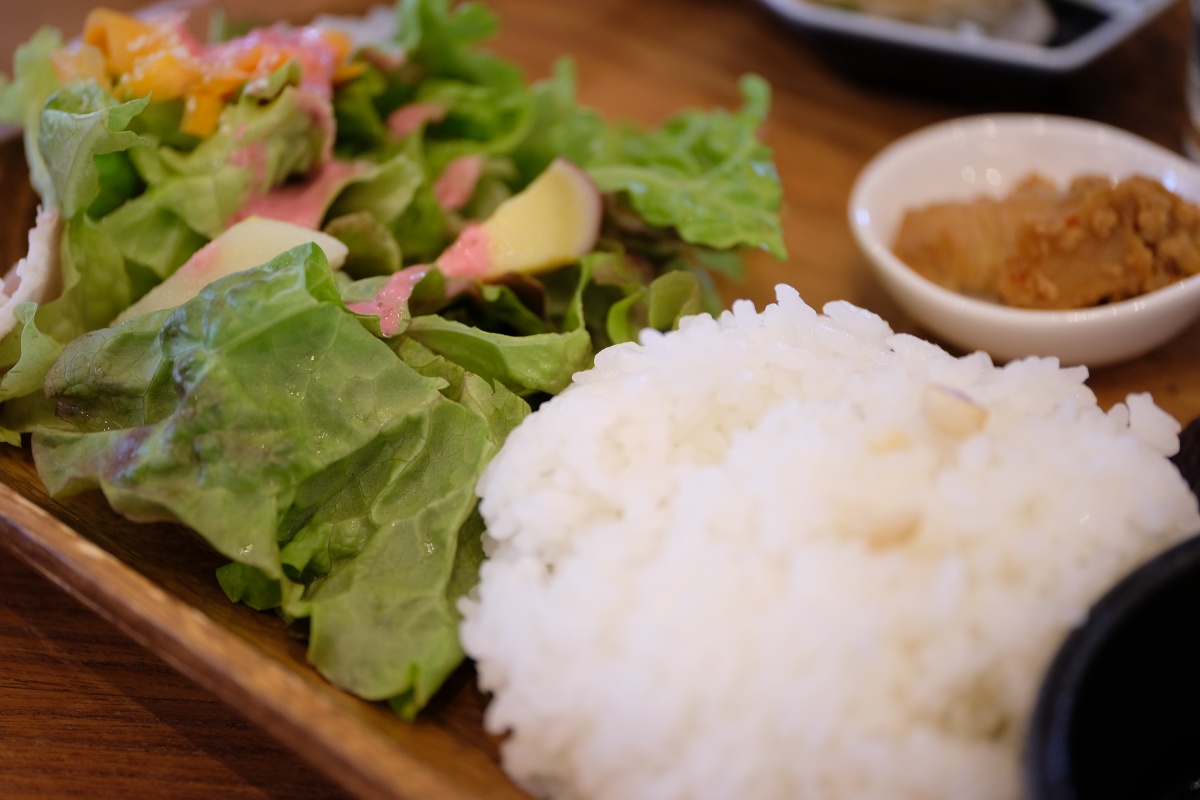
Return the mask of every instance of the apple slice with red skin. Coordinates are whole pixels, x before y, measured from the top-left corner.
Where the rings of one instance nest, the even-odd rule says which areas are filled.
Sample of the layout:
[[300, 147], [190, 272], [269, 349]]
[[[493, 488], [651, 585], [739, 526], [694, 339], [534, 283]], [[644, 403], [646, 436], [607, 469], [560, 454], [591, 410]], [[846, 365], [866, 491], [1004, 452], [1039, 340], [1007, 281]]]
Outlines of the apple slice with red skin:
[[329, 235], [291, 223], [262, 217], [249, 217], [231, 227], [199, 250], [173, 274], [124, 311], [114, 321], [114, 325], [139, 315], [180, 305], [196, 296], [204, 286], [222, 277], [255, 267], [298, 245], [311, 242], [321, 248], [333, 269], [340, 269], [349, 253], [346, 245]]
[[568, 264], [594, 249], [599, 232], [603, 207], [600, 193], [586, 172], [562, 158], [555, 160], [524, 190], [501, 203], [486, 220], [470, 224], [436, 261], [436, 265], [447, 277], [467, 277], [490, 280], [508, 273], [537, 273]]

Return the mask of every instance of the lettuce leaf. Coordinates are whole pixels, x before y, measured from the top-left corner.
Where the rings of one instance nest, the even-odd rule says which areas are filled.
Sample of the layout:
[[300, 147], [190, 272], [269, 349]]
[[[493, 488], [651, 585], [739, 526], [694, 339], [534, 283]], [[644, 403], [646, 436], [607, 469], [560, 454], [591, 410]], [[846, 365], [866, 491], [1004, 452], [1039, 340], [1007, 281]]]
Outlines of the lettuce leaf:
[[64, 345], [39, 330], [35, 321], [36, 303], [26, 302], [18, 305], [14, 312], [18, 324], [7, 341], [15, 341], [20, 349], [15, 363], [8, 365], [0, 380], [0, 441], [17, 446], [21, 445], [21, 433], [30, 430], [36, 425], [56, 425], [53, 405], [47, 401], [42, 392], [44, 377], [61, 353]]
[[343, 305], [321, 250], [304, 244], [255, 269], [219, 280], [187, 304], [82, 336], [67, 346], [47, 377], [47, 388], [67, 429], [38, 428], [33, 437], [34, 458], [44, 483], [55, 497], [99, 487], [117, 510], [135, 519], [170, 519], [189, 525], [237, 565], [220, 571], [226, 593], [260, 607], [278, 606], [289, 619], [310, 618], [309, 659], [328, 679], [366, 698], [391, 701], [404, 715], [413, 716], [464, 657], [457, 641], [455, 601], [473, 585], [482, 554], [473, 484], [508, 432], [529, 411], [526, 404], [502, 386], [466, 371], [411, 341], [394, 349], [370, 334]]
[[435, 315], [414, 317], [407, 331], [407, 336], [479, 376], [506, 386], [519, 394], [540, 392], [555, 394], [567, 387], [573, 374], [591, 366], [593, 354], [590, 338], [582, 325], [568, 333], [551, 333], [516, 336], [494, 333]]
[[[221, 132], [187, 151], [160, 143], [140, 117], [150, 105], [148, 97], [121, 102], [93, 82], [74, 81], [59, 87], [48, 57], [60, 40], [55, 34], [42, 33], [18, 57], [18, 78], [3, 90], [1, 106], [15, 106], [28, 115], [25, 135], [34, 137], [27, 156], [44, 200], [59, 206], [65, 219], [59, 250], [63, 289], [60, 296], [36, 309], [36, 329], [62, 346], [83, 333], [104, 327], [135, 300], [174, 271], [210, 239], [221, 233], [252, 191], [262, 191], [316, 165], [329, 143], [329, 132], [309, 106], [313, 100], [289, 84], [295, 72], [281, 68], [273, 96], [244, 97], [224, 110]], [[32, 378], [19, 384], [31, 388], [27, 395], [6, 394], [7, 404], [41, 391]], [[15, 330], [1, 343], [6, 350], [17, 351], [24, 340]], [[4, 410], [4, 418], [11, 420], [29, 416]], [[21, 403], [38, 405], [37, 397]]]
[[134, 284], [123, 258], [109, 236], [91, 217], [89, 211], [103, 194], [120, 194], [127, 178], [117, 170], [98, 168], [98, 158], [146, 148], [149, 141], [128, 129], [131, 122], [147, 105], [145, 98], [121, 103], [93, 83], [74, 82], [64, 86], [47, 100], [39, 115], [37, 152], [48, 166], [46, 173], [50, 191], [66, 219], [60, 246], [63, 291], [59, 297], [37, 309], [37, 328], [62, 344], [84, 332], [104, 325], [134, 300]]
[[532, 182], [555, 158], [562, 157], [579, 165], [588, 165], [595, 161], [603, 140], [606, 125], [599, 113], [577, 103], [575, 96], [577, 83], [573, 62], [563, 57], [555, 63], [550, 77], [531, 86], [531, 100], [534, 118], [528, 134], [512, 154], [522, 185]]
[[332, 145], [330, 134], [314, 110], [321, 101], [310, 93], [285, 83], [275, 96], [268, 98], [244, 95], [222, 111], [218, 132], [188, 151], [157, 143], [131, 153], [136, 169], [149, 188], [131, 203], [152, 205], [172, 213], [196, 233], [210, 240], [223, 232], [251, 194], [264, 192], [293, 176], [306, 174], [323, 160], [326, 147]]
[[95, 162], [96, 157], [127, 150], [132, 147], [149, 144], [148, 140], [127, 129], [132, 119], [143, 111], [148, 102], [148, 97], [121, 103], [92, 82], [74, 82], [52, 96], [42, 110], [38, 135], [38, 148], [46, 164], [56, 203], [65, 217], [72, 218], [87, 210], [101, 193], [100, 173]]
[[328, 213], [333, 218], [363, 212], [370, 213], [373, 218], [385, 226], [394, 224], [412, 203], [414, 197], [425, 181], [425, 174], [421, 165], [408, 153], [400, 152], [382, 163], [370, 166], [361, 174], [352, 179], [333, 201]]
[[383, 225], [369, 211], [361, 210], [334, 217], [322, 229], [346, 245], [349, 251], [342, 270], [346, 275], [359, 279], [374, 276], [388, 276], [402, 268], [403, 261], [399, 245], [388, 229]]
[[479, 3], [460, 3], [452, 9], [449, 0], [406, 0], [398, 4], [397, 40], [410, 63], [417, 65], [424, 75], [461, 80], [465, 82], [494, 87], [514, 87], [523, 84], [522, 72], [515, 65], [479, 48], [480, 44], [493, 36], [499, 27], [498, 17]]
[[284, 611], [311, 616], [309, 658], [329, 677], [371, 699], [387, 699], [404, 716], [411, 719], [464, 657], [452, 632], [460, 619], [454, 602], [474, 585], [482, 558], [482, 521], [474, 511], [476, 503], [473, 488], [481, 460], [486, 462], [529, 408], [515, 396], [433, 354], [411, 341], [398, 348], [401, 359], [425, 376], [443, 381], [442, 396], [454, 402], [440, 403], [428, 419], [418, 422], [312, 481], [299, 496], [321, 504], [316, 514], [297, 504], [291, 516], [306, 520], [282, 550], [289, 575], [311, 576], [300, 599], [284, 603]]
[[787, 256], [777, 215], [782, 193], [770, 149], [756, 137], [769, 107], [769, 85], [757, 76], [745, 76], [740, 83], [745, 105], [737, 114], [686, 112], [667, 122], [662, 128], [648, 131], [626, 127], [611, 134], [597, 158], [585, 165], [601, 191], [621, 193], [644, 220], [652, 225], [675, 228], [684, 240], [716, 248], [758, 247], [781, 259]]
[[389, 80], [377, 66], [365, 64], [363, 74], [344, 84], [335, 94], [333, 102], [337, 131], [336, 150], [342, 157], [355, 157], [382, 150], [390, 144], [390, 134], [385, 120], [386, 114], [406, 99], [411, 93], [394, 80]]
[[320, 248], [309, 245], [287, 252], [263, 267], [214, 282], [197, 298], [169, 313], [161, 312], [82, 336], [67, 347], [45, 382], [62, 418], [78, 430], [35, 434], [35, 457], [47, 488], [56, 494], [100, 486], [116, 509], [136, 518], [173, 518], [197, 530], [221, 552], [276, 575], [279, 569], [274, 527], [281, 510], [293, 501], [297, 486], [312, 473], [344, 457], [436, 395], [436, 386], [413, 377], [383, 344], [368, 334], [343, 307]]
[[14, 58], [13, 78], [9, 80], [0, 75], [0, 122], [23, 125], [24, 148], [30, 172], [31, 184], [46, 205], [56, 205], [57, 200], [45, 160], [38, 149], [41, 111], [47, 100], [61, 84], [50, 58], [52, 53], [62, 47], [62, 37], [59, 31], [51, 28], [42, 28], [28, 41], [17, 48]]
[[[574, 374], [591, 366], [594, 354], [583, 306], [583, 297], [591, 278], [587, 269], [568, 268], [551, 274], [558, 277], [559, 291], [545, 294], [542, 314], [537, 318], [507, 287], [478, 284], [467, 300], [468, 308], [446, 308], [439, 314], [423, 314], [412, 318], [405, 332], [406, 339], [420, 344], [473, 374], [502, 385], [520, 396], [556, 394], [566, 388]], [[486, 329], [479, 324], [498, 321], [513, 329], [512, 333]], [[440, 282], [440, 272], [433, 269], [417, 289]], [[459, 315], [471, 320], [472, 325], [452, 318]]]

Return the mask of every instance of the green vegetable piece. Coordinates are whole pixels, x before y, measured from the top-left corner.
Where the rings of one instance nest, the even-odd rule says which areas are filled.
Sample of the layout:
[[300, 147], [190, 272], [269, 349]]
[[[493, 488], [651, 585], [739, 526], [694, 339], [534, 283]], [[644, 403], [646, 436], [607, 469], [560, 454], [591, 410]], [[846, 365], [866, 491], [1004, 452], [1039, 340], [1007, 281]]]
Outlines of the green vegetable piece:
[[409, 340], [390, 346], [369, 334], [343, 306], [323, 252], [304, 244], [262, 266], [217, 280], [188, 303], [82, 336], [67, 347], [47, 376], [47, 388], [67, 429], [38, 428], [33, 437], [34, 458], [46, 487], [58, 497], [99, 486], [115, 509], [135, 519], [175, 519], [193, 528], [233, 562], [217, 572], [227, 596], [257, 608], [278, 608], [287, 619], [310, 618], [309, 661], [331, 681], [363, 697], [391, 702], [405, 716], [413, 716], [464, 657], [457, 640], [457, 599], [474, 584], [483, 553], [473, 488], [481, 471], [529, 407], [502, 386], [479, 377]]
[[354, 177], [337, 196], [328, 212], [333, 218], [364, 211], [368, 212], [383, 225], [391, 225], [408, 209], [425, 179], [423, 168], [410, 155], [399, 153], [382, 164], [366, 167], [363, 173]]
[[398, 5], [397, 41], [410, 61], [418, 65], [426, 74], [437, 77], [454, 78], [483, 85], [512, 86], [524, 83], [520, 71], [514, 64], [474, 47], [494, 35], [498, 27], [498, 18], [481, 4], [468, 2], [457, 4], [452, 11], [448, 0], [405, 0]]
[[590, 367], [593, 353], [589, 336], [582, 326], [571, 332], [515, 336], [492, 333], [436, 316], [422, 316], [414, 318], [407, 332], [408, 336], [468, 370], [487, 379], [498, 381], [520, 395], [537, 392], [554, 394], [567, 387], [574, 373]]
[[121, 151], [112, 153], [98, 154], [95, 158], [95, 164], [99, 177], [100, 193], [87, 209], [88, 215], [97, 219], [120, 207], [124, 203], [144, 190], [145, 185], [136, 171], [127, 155]]
[[695, 275], [689, 272], [675, 271], [660, 276], [646, 288], [637, 290], [610, 307], [606, 322], [606, 330], [613, 343], [636, 341], [638, 333], [646, 327], [666, 332], [677, 325], [680, 318], [702, 312], [702, 293]]
[[29, 167], [31, 184], [46, 205], [58, 205], [58, 200], [46, 163], [38, 147], [41, 112], [47, 100], [61, 84], [50, 57], [51, 53], [62, 47], [61, 32], [51, 28], [40, 28], [30, 40], [17, 48], [14, 59], [14, 77], [10, 82], [0, 75], [0, 122], [19, 124], [23, 126], [24, 149]]
[[138, 325], [99, 330], [71, 343], [46, 379], [52, 395], [74, 398], [65, 419], [77, 432], [39, 431], [34, 438], [35, 457], [47, 488], [56, 495], [99, 485], [115, 508], [136, 518], [172, 517], [197, 530], [224, 555], [260, 569], [271, 578], [281, 575], [275, 536], [277, 520], [294, 499], [297, 486], [309, 476], [349, 454], [436, 397], [435, 385], [418, 377], [344, 311], [322, 252], [313, 245], [297, 247], [262, 267], [219, 280], [165, 318], [159, 346], [179, 401], [171, 414], [162, 420], [96, 433], [85, 432], [118, 393], [127, 396], [154, 383], [147, 366], [137, 372], [131, 387], [98, 384], [87, 376], [115, 368], [127, 347], [145, 348]]
[[127, 261], [145, 267], [156, 277], [156, 283], [167, 278], [208, 241], [207, 237], [197, 232], [180, 216], [166, 206], [158, 195], [143, 194], [126, 202], [99, 220], [99, 226], [111, 240], [112, 244]]
[[368, 66], [364, 73], [340, 87], [334, 97], [334, 109], [337, 126], [337, 146], [340, 153], [351, 156], [373, 151], [389, 144], [390, 136], [384, 117], [377, 103], [389, 90], [389, 81], [376, 67]]
[[278, 608], [282, 602], [282, 594], [280, 581], [265, 576], [261, 571], [240, 563], [233, 562], [218, 569], [216, 575], [221, 588], [232, 602], [241, 602], [256, 610], [262, 611]]
[[349, 276], [360, 279], [375, 276], [386, 276], [398, 271], [402, 265], [402, 256], [395, 238], [373, 215], [365, 211], [359, 211], [334, 218], [324, 226], [324, 232], [336, 238], [348, 247], [349, 251], [342, 269]]
[[769, 148], [757, 138], [757, 130], [765, 118], [769, 104], [769, 86], [758, 76], [746, 76], [740, 85], [746, 103], [738, 114], [687, 112], [670, 121], [660, 129], [644, 132], [630, 128], [614, 133], [597, 160], [586, 165], [601, 191], [623, 193], [640, 216], [654, 226], [674, 227], [686, 241], [718, 248], [759, 247], [782, 259], [787, 256], [777, 216], [782, 194]]
[[[17, 446], [21, 445], [21, 432], [29, 430], [35, 424], [55, 424], [53, 406], [43, 395], [43, 378], [63, 350], [62, 344], [39, 330], [35, 321], [36, 303], [25, 302], [17, 305], [14, 311], [18, 326], [4, 339], [5, 343], [16, 342], [20, 346], [16, 359], [0, 378], [0, 441]], [[7, 352], [3, 361], [10, 361], [12, 356]]]
[[575, 99], [577, 81], [573, 64], [570, 59], [563, 58], [555, 63], [551, 77], [534, 85], [531, 90], [531, 96], [534, 120], [529, 128], [529, 133], [513, 153], [513, 159], [519, 171], [521, 185], [526, 185], [539, 175], [555, 158], [562, 157], [576, 164], [587, 165], [595, 160], [604, 134], [605, 123], [596, 111], [580, 106]]
[[59, 297], [41, 306], [37, 312], [38, 327], [61, 342], [67, 342], [83, 333], [106, 325], [122, 310], [133, 302], [133, 291], [125, 260], [106, 231], [85, 214], [81, 213], [67, 221], [62, 238], [60, 257], [64, 289]]
[[150, 143], [127, 128], [131, 120], [145, 108], [148, 98], [119, 103], [95, 84], [79, 82], [68, 85], [51, 97], [42, 113], [38, 135], [38, 148], [45, 162], [56, 202], [66, 218], [72, 217], [88, 208], [100, 195], [100, 175], [95, 162], [95, 157]]

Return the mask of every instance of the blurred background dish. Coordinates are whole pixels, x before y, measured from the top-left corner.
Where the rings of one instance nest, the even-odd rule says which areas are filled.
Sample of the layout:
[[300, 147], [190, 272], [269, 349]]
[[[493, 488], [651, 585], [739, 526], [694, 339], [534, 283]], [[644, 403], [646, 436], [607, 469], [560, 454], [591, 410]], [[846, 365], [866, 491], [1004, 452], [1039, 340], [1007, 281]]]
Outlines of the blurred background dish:
[[1047, 115], [1005, 114], [966, 117], [933, 125], [901, 138], [881, 151], [861, 170], [850, 196], [849, 223], [879, 282], [903, 309], [944, 342], [966, 350], [984, 350], [1000, 361], [1032, 355], [1059, 357], [1064, 363], [1099, 366], [1116, 363], [1144, 354], [1171, 339], [1200, 316], [1200, 274], [1125, 301], [1076, 310], [1052, 311], [1014, 308], [951, 291], [919, 275], [892, 253], [894, 238], [905, 211], [933, 202], [1004, 196], [1033, 172], [1063, 187], [1071, 178], [1088, 174], [1117, 179], [1140, 174], [1159, 181], [1167, 189], [1194, 203], [1200, 200], [1200, 167], [1176, 154], [1115, 127], [1086, 120]]
[[[1007, 3], [953, 0], [921, 0], [857, 0], [823, 3], [806, 0], [760, 0], [764, 5], [818, 44], [831, 46], [829, 54], [845, 64], [853, 61], [855, 52], [869, 51], [874, 61], [891, 54], [895, 60], [951, 61], [964, 66], [1051, 76], [1069, 74], [1093, 62], [1171, 5], [1171, 0], [1017, 0]], [[896, 12], [899, 16], [884, 16], [871, 10]], [[927, 22], [914, 21], [923, 13]]]

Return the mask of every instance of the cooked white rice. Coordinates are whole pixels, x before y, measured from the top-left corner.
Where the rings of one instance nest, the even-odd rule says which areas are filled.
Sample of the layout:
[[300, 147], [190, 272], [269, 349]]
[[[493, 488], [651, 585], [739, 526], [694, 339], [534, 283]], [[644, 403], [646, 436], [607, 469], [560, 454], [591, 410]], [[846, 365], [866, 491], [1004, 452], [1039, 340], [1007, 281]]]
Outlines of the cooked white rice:
[[907, 798], [968, 800], [1019, 797], [1019, 748], [1040, 678], [1058, 643], [1099, 595], [1132, 567], [1200, 528], [1195, 499], [1166, 457], [1177, 448], [1178, 424], [1143, 395], [1104, 413], [1085, 384], [1086, 371], [1035, 358], [996, 368], [983, 353], [958, 359], [910, 335], [894, 335], [883, 319], [846, 303], [831, 303], [820, 316], [787, 287], [778, 288], [778, 302], [759, 314], [745, 301], [717, 320], [702, 315], [684, 321], [679, 331], [602, 351], [595, 367], [518, 427], [479, 483], [490, 554], [474, 596], [464, 601], [463, 646], [477, 661], [480, 686], [494, 694], [485, 719], [490, 731], [510, 734], [503, 745], [504, 768], [534, 794], [563, 798], [729, 800]]

